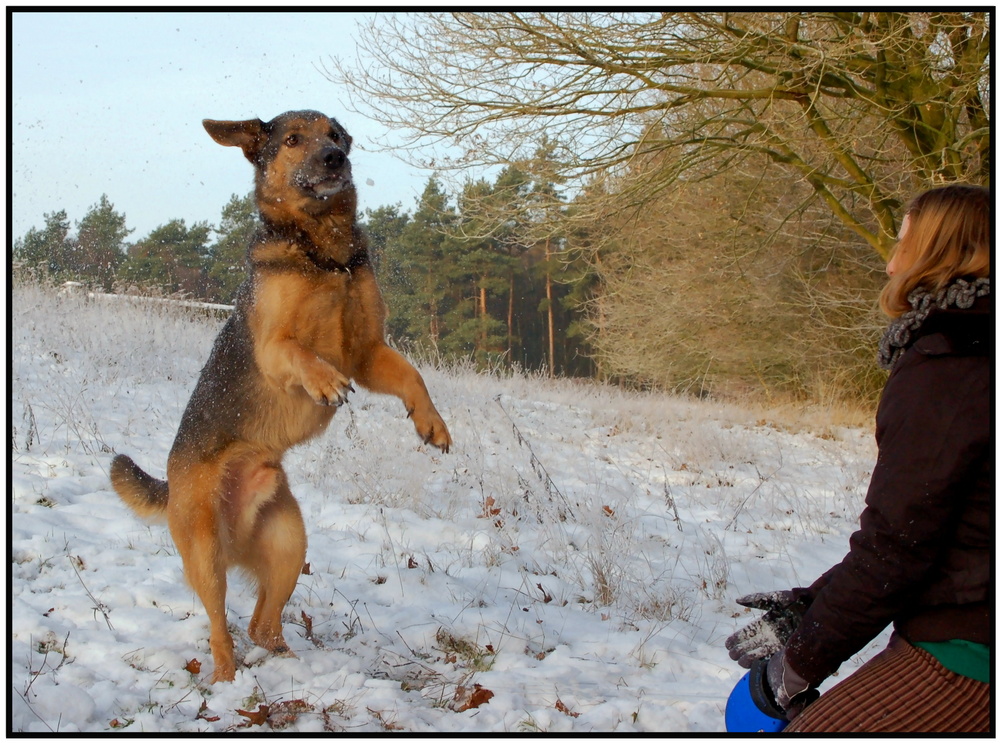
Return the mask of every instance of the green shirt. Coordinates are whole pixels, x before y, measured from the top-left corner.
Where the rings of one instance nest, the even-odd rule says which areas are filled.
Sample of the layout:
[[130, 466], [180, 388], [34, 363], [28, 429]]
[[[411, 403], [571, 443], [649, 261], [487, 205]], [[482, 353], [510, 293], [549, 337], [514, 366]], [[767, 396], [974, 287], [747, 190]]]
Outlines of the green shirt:
[[969, 678], [986, 683], [990, 683], [991, 659], [991, 651], [989, 646], [960, 639], [955, 639], [950, 641], [940, 642], [915, 642], [914, 645], [927, 651], [943, 666], [950, 671]]

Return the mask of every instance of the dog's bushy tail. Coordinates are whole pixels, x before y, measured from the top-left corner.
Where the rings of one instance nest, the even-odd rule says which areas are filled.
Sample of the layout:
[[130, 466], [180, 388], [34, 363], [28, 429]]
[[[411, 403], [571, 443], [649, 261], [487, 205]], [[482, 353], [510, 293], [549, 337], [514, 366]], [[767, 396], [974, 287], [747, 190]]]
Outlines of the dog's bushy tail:
[[168, 497], [168, 485], [167, 481], [154, 478], [141, 469], [129, 456], [117, 455], [112, 462], [110, 472], [111, 483], [121, 499], [142, 518], [154, 521], [164, 520]]

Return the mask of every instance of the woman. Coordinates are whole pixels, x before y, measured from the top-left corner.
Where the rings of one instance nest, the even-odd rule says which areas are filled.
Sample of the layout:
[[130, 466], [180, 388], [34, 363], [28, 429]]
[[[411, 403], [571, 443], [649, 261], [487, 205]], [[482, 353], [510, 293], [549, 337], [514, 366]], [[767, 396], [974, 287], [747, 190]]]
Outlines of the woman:
[[[851, 536], [848, 556], [808, 588], [747, 596], [737, 601], [768, 613], [726, 640], [732, 657], [745, 666], [770, 655], [761, 683], [792, 721], [787, 732], [972, 732], [989, 730], [993, 583], [992, 558], [994, 499], [991, 394], [990, 191], [981, 187], [954, 185], [930, 190], [912, 201], [887, 268], [890, 279], [881, 296], [881, 308], [893, 319], [879, 346], [880, 363], [891, 371], [876, 415], [876, 439], [879, 451], [858, 530]], [[814, 689], [891, 623], [894, 630], [886, 649], [807, 707], [802, 704], [815, 697]]]

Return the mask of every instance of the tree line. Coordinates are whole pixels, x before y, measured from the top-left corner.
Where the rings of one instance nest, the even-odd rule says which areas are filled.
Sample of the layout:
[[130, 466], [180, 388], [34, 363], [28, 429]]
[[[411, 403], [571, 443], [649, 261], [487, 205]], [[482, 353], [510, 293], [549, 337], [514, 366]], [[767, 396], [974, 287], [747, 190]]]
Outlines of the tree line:
[[[538, 230], [523, 210], [523, 200], [537, 200], [544, 189], [515, 167], [509, 167], [493, 183], [483, 180], [467, 184], [459, 196], [450, 196], [436, 178], [430, 178], [412, 214], [396, 204], [365, 211], [362, 221], [370, 240], [372, 257], [389, 311], [387, 333], [397, 342], [444, 358], [469, 357], [480, 367], [545, 371], [552, 375], [591, 376], [595, 368], [583, 325], [588, 283], [568, 256], [565, 238], [536, 237]], [[73, 228], [65, 210], [44, 214], [44, 226], [33, 228], [14, 242], [13, 261], [19, 271], [54, 282], [80, 281], [101, 291], [176, 296], [229, 304], [246, 274], [246, 247], [259, 222], [252, 194], [232, 197], [222, 210], [218, 227], [202, 221], [188, 226], [184, 219], [173, 219], [132, 241], [126, 219], [103, 194]], [[502, 231], [486, 234], [481, 209], [487, 201], [492, 208], [522, 215], [509, 220]], [[552, 209], [565, 209], [549, 186]]]
[[31, 228], [14, 242], [12, 257], [18, 271], [53, 282], [79, 281], [102, 291], [138, 292], [162, 295], [181, 295], [216, 302], [229, 302], [244, 275], [244, 255], [249, 237], [256, 225], [256, 211], [251, 197], [233, 196], [223, 210], [218, 228], [201, 221], [190, 226], [181, 218], [169, 220], [140, 239], [128, 241], [134, 230], [127, 227], [126, 216], [117, 211], [105, 194], [77, 222], [75, 232], [65, 210], [44, 214], [44, 226]]

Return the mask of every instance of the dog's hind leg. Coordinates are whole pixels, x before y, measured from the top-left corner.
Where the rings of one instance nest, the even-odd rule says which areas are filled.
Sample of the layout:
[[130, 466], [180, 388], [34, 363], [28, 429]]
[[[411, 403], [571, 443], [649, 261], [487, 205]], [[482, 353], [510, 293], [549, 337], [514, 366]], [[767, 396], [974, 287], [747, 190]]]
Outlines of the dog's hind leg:
[[234, 680], [235, 674], [232, 637], [228, 629], [226, 617], [226, 598], [228, 557], [224, 550], [228, 538], [227, 527], [219, 507], [218, 493], [221, 486], [218, 466], [201, 464], [168, 468], [171, 495], [168, 507], [168, 522], [173, 540], [183, 560], [185, 577], [204, 605], [210, 624], [210, 646], [215, 668], [211, 677], [211, 683]]
[[275, 495], [260, 508], [252, 534], [250, 549], [242, 556], [241, 565], [253, 575], [258, 585], [258, 599], [249, 627], [249, 635], [256, 644], [273, 652], [286, 654], [291, 653], [283, 636], [281, 614], [295, 587], [305, 559], [306, 535], [300, 509], [289, 489], [284, 472], [278, 467]]

